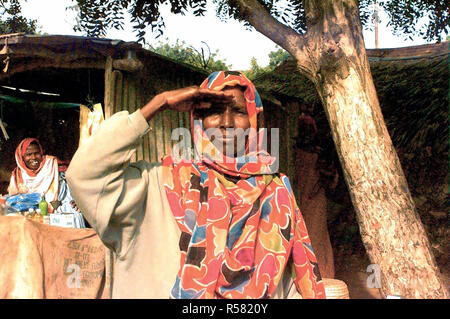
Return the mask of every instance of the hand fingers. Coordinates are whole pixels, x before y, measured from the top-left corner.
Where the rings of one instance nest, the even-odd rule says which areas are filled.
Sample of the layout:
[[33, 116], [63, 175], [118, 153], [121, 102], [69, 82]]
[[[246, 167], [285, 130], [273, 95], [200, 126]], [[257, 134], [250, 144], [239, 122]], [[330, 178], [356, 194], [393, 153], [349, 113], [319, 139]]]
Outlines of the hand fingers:
[[231, 103], [234, 99], [232, 92], [215, 91], [207, 89], [199, 89], [198, 94], [196, 100], [198, 101], [194, 105], [194, 109], [206, 109], [210, 108], [214, 104], [222, 104]]
[[211, 89], [192, 87], [175, 91], [174, 96], [169, 96], [170, 99], [176, 101], [176, 100], [183, 101], [189, 101], [187, 100], [196, 101], [209, 101], [213, 102], [218, 101], [233, 101], [233, 96], [232, 92], [228, 92], [212, 90]]
[[230, 102], [233, 100], [234, 96], [231, 92], [218, 91], [207, 89], [199, 89], [197, 93], [197, 99], [204, 100], [208, 100], [212, 102]]
[[207, 109], [211, 107], [212, 103], [210, 102], [205, 101], [201, 101], [193, 105], [194, 107], [194, 109]]
[[203, 89], [196, 87], [189, 87], [175, 91], [171, 91], [167, 98], [167, 102], [170, 108], [180, 111], [189, 111], [192, 109], [205, 109], [211, 107], [212, 104], [222, 104], [231, 103], [234, 99], [232, 92], [216, 91], [208, 89]]

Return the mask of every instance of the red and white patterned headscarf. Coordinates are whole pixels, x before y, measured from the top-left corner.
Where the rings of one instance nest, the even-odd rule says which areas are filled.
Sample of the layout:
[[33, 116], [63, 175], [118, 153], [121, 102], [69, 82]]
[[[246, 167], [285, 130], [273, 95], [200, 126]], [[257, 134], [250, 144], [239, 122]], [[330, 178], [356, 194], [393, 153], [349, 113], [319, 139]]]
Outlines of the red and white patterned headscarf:
[[235, 72], [214, 72], [199, 86], [202, 88], [206, 88], [219, 91], [227, 87], [239, 86], [245, 88], [244, 93], [250, 126], [248, 139], [244, 156], [235, 158], [226, 156], [224, 151], [219, 151], [210, 140], [203, 127], [201, 119], [195, 118], [193, 111], [191, 114], [191, 125], [197, 159], [209, 165], [221, 173], [233, 176], [248, 177], [257, 174], [274, 174], [277, 170], [275, 160], [262, 146], [263, 136], [262, 131], [258, 133], [258, 121], [257, 116], [263, 109], [260, 97], [256, 89], [253, 84], [244, 74]]
[[[325, 298], [324, 287], [303, 218], [297, 205], [287, 176], [275, 173], [271, 167], [273, 160], [268, 153], [258, 150], [255, 154], [246, 154], [257, 158], [256, 161], [240, 163], [234, 159], [214, 161], [214, 156], [200, 152], [200, 162], [184, 160], [177, 163], [170, 156], [163, 159], [163, 177], [168, 201], [181, 232], [180, 243], [181, 256], [180, 267], [171, 295], [172, 298], [269, 298], [273, 296], [285, 271], [292, 268], [292, 279], [303, 298]], [[224, 87], [237, 85], [245, 87], [244, 94], [251, 127], [257, 129], [257, 116], [262, 110], [262, 105], [258, 94], [254, 86], [244, 75], [231, 72], [214, 72], [200, 86], [221, 91]], [[210, 143], [201, 126], [193, 124], [194, 140], [197, 150], [200, 143]], [[238, 182], [232, 181], [227, 175], [239, 176]]]

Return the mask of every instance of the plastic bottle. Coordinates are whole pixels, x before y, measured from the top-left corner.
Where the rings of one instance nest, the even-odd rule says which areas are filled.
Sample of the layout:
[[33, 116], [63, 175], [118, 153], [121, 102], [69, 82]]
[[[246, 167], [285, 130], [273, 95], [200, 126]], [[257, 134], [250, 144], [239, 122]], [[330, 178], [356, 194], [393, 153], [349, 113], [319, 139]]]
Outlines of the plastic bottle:
[[45, 216], [48, 215], [48, 204], [45, 200], [44, 195], [42, 195], [41, 200], [38, 205], [41, 212], [41, 215]]
[[35, 212], [36, 212], [35, 217], [36, 215], [35, 220], [41, 222], [42, 224], [43, 220], [43, 214], [42, 216], [41, 211], [40, 209], [36, 209]]

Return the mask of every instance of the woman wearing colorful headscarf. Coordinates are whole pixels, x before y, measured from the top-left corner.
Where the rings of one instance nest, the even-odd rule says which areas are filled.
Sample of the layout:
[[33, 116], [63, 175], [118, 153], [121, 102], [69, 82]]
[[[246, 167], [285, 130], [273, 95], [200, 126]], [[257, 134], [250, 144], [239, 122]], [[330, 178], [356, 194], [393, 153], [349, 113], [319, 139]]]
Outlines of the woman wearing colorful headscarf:
[[74, 214], [75, 218], [75, 224], [77, 228], [85, 228], [84, 219], [72, 198], [65, 179], [65, 173], [59, 171], [58, 159], [54, 156], [44, 154], [43, 149], [38, 139], [34, 138], [26, 138], [19, 143], [15, 153], [15, 157], [17, 166], [12, 172], [8, 191], [9, 195], [13, 195], [27, 193], [37, 193], [44, 196], [45, 200], [49, 203], [48, 208], [50, 213], [54, 212], [51, 202], [59, 202], [60, 204], [55, 213], [65, 212]]
[[[87, 143], [78, 149], [67, 172], [67, 178], [74, 196], [89, 222], [98, 233], [103, 242], [114, 252], [114, 276], [112, 280], [112, 298], [324, 298], [325, 294], [317, 264], [302, 216], [297, 206], [287, 177], [276, 172], [275, 158], [260, 148], [260, 139], [257, 133], [257, 117], [262, 111], [261, 101], [253, 84], [242, 74], [235, 72], [214, 72], [199, 86], [160, 93], [139, 110], [130, 115], [126, 112], [116, 113], [99, 128]], [[191, 123], [195, 153], [195, 159], [166, 157], [161, 164], [150, 164], [144, 161], [129, 163], [131, 156], [141, 139], [150, 129], [148, 121], [164, 109], [191, 112]]]

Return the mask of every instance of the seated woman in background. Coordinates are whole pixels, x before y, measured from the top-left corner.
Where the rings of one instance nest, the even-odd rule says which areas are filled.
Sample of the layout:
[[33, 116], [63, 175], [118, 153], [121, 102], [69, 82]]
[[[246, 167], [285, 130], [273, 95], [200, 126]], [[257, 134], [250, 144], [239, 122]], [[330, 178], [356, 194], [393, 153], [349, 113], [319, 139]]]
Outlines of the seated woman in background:
[[[8, 190], [9, 195], [14, 195], [22, 193], [36, 193], [43, 194], [45, 199], [48, 203], [49, 213], [70, 213], [74, 214], [76, 228], [85, 228], [84, 219], [80, 211], [72, 198], [71, 194], [65, 179], [65, 172], [59, 170], [57, 157], [44, 154], [41, 144], [36, 138], [26, 138], [20, 142], [15, 152], [15, 157], [17, 166], [12, 173]], [[54, 212], [53, 206], [55, 203], [59, 204]]]

